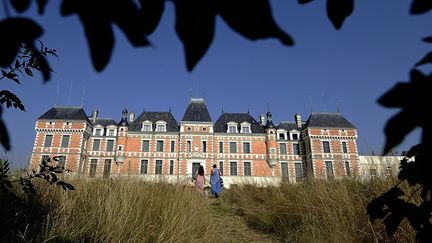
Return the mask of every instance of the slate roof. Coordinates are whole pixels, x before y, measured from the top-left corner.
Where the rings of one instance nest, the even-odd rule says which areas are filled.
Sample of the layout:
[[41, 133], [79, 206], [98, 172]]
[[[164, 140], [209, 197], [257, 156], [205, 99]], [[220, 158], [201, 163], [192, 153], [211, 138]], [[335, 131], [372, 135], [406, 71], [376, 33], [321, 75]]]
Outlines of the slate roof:
[[240, 124], [243, 122], [247, 122], [251, 124], [251, 132], [254, 133], [264, 133], [264, 130], [262, 126], [248, 113], [222, 113], [221, 115], [216, 122], [214, 126], [214, 131], [217, 133], [226, 133], [227, 129], [227, 123], [233, 121], [237, 123], [238, 123], [239, 127], [237, 128], [240, 128]]
[[153, 129], [155, 129], [155, 125], [154, 127], [155, 122], [160, 121], [164, 121], [168, 124], [166, 126], [167, 132], [178, 132], [179, 130], [178, 123], [170, 112], [148, 112], [146, 111], [139, 115], [134, 121], [129, 124], [129, 131], [141, 131], [142, 126], [142, 122], [148, 120], [152, 122], [153, 124]]
[[[112, 125], [117, 126], [117, 122], [110, 118], [96, 118], [96, 121], [92, 124], [95, 125], [100, 125], [104, 127], [106, 127]], [[91, 119], [91, 117], [88, 118]]]
[[204, 99], [200, 98], [191, 98], [191, 100], [185, 112], [182, 120], [180, 121], [188, 121], [207, 122], [212, 122], [210, 115], [204, 101]]
[[312, 113], [307, 121], [305, 126], [308, 127], [320, 127], [339, 128], [354, 128], [355, 130], [355, 126], [339, 113]]
[[281, 122], [277, 127], [277, 129], [286, 129], [284, 130], [288, 131], [294, 130], [301, 131], [301, 128], [298, 127], [296, 123], [292, 122]]
[[83, 107], [53, 107], [37, 119], [39, 120], [43, 120], [41, 119], [48, 120], [82, 120], [91, 123], [85, 112], [82, 108]]

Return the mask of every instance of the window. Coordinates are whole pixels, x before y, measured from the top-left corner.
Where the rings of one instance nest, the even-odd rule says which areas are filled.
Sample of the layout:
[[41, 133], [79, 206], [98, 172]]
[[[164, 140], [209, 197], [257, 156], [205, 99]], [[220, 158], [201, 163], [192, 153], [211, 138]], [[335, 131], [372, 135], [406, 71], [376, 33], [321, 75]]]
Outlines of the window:
[[93, 141], [93, 145], [92, 150], [95, 151], [99, 151], [100, 141], [100, 139], [94, 139]]
[[145, 152], [149, 152], [150, 141], [148, 140], [143, 140], [142, 143], [142, 151]]
[[141, 160], [140, 170], [140, 174], [144, 175], [147, 174], [148, 174], [148, 160]]
[[292, 136], [293, 141], [294, 140], [298, 140], [298, 134], [297, 133], [293, 133]]
[[107, 140], [107, 147], [106, 151], [113, 151], [114, 145], [114, 140]]
[[45, 138], [44, 147], [51, 147], [52, 141], [52, 139], [53, 135], [46, 135]]
[[207, 152], [207, 142], [206, 141], [202, 141], [202, 152], [205, 153]]
[[250, 154], [251, 150], [250, 152], [250, 143], [248, 142], [244, 142], [243, 145], [243, 153], [248, 154]]
[[281, 172], [282, 180], [287, 181], [288, 181], [289, 177], [288, 167], [288, 163], [286, 162], [281, 162]]
[[118, 151], [122, 151], [123, 150], [123, 146], [119, 145], [118, 147]]
[[170, 144], [170, 152], [175, 152], [175, 141], [171, 141]]
[[169, 174], [172, 175], [174, 174], [174, 160], [170, 160], [169, 169]]
[[348, 153], [347, 148], [347, 143], [346, 142], [342, 142], [342, 152], [344, 153]]
[[279, 143], [280, 149], [280, 154], [285, 155], [287, 154], [287, 148], [285, 143], [281, 143], [280, 145]]
[[303, 173], [302, 164], [300, 163], [295, 163], [294, 165], [295, 169], [294, 167], [295, 171], [295, 175], [296, 181], [301, 181], [303, 178]]
[[156, 151], [159, 152], [163, 152], [164, 142], [162, 141], [157, 141], [157, 146]]
[[228, 128], [228, 133], [237, 133], [237, 126], [235, 125], [229, 125]]
[[150, 124], [143, 124], [142, 131], [148, 132], [152, 131], [152, 125]]
[[113, 129], [109, 129], [108, 132], [108, 136], [115, 136], [115, 130]]
[[330, 153], [330, 142], [328, 141], [324, 141], [322, 142], [323, 148], [323, 152], [326, 153]]
[[95, 135], [98, 136], [102, 136], [102, 129], [95, 129]]
[[219, 169], [221, 174], [224, 175], [224, 165], [223, 161], [219, 161]]
[[333, 179], [334, 177], [333, 169], [333, 165], [332, 161], [325, 161], [325, 165], [326, 169], [327, 179]]
[[241, 128], [241, 133], [250, 133], [250, 124], [246, 122], [244, 123], [242, 123]]
[[111, 166], [111, 159], [105, 159], [103, 174], [104, 179], [105, 178], [108, 178], [110, 176]]
[[285, 134], [283, 133], [279, 133], [279, 139], [281, 140], [285, 140]]
[[66, 148], [70, 146], [69, 145], [70, 135], [63, 135], [62, 138], [61, 146], [62, 148]]
[[156, 129], [157, 132], [162, 132], [166, 131], [166, 125], [164, 124], [157, 124]]
[[251, 176], [251, 162], [244, 162], [244, 175], [247, 176]]
[[223, 153], [224, 149], [223, 148], [224, 143], [221, 141], [219, 143], [219, 153]]
[[189, 152], [190, 154], [191, 150], [191, 141], [187, 141], [187, 152]]
[[293, 154], [295, 155], [299, 155], [300, 153], [300, 151], [299, 144], [293, 144]]
[[230, 153], [236, 153], [237, 151], [236, 146], [236, 142], [231, 142], [229, 143], [230, 147]]
[[230, 175], [233, 176], [237, 176], [237, 162], [230, 162]]
[[65, 166], [66, 158], [66, 156], [58, 156], [57, 159], [58, 159], [57, 162], [57, 167], [61, 168], [62, 170]]
[[346, 175], [346, 176], [350, 177], [351, 175], [351, 170], [349, 161], [345, 161], [344, 164]]
[[95, 177], [97, 169], [97, 159], [91, 159], [90, 166], [89, 176], [91, 177]]
[[162, 160], [156, 160], [155, 169], [155, 174], [158, 175], [162, 174]]

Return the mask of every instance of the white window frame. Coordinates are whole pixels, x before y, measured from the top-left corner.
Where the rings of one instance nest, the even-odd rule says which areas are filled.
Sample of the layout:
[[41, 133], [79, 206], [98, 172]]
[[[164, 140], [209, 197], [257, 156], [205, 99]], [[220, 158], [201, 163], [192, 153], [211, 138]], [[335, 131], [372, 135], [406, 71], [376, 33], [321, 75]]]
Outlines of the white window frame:
[[294, 129], [289, 132], [290, 140], [294, 140], [293, 135], [295, 134], [297, 135], [297, 139], [294, 141], [300, 140], [300, 132], [297, 130]]
[[[284, 129], [278, 129], [277, 132], [277, 139], [280, 140], [288, 140], [288, 132]], [[284, 139], [281, 139], [280, 135], [282, 134], [284, 135]]]
[[[153, 123], [151, 121], [147, 120], [143, 121], [142, 124], [141, 131], [148, 132], [152, 132], [153, 130]], [[150, 126], [150, 130], [143, 129], [147, 126]]]
[[[117, 136], [117, 127], [113, 125], [109, 125], [111, 126], [107, 126], [107, 136], [109, 136], [113, 137]], [[113, 133], [113, 135], [110, 135], [110, 131], [114, 132]]]
[[[94, 128], [93, 126], [93, 135], [96, 136], [103, 136], [104, 128], [104, 127], [98, 124], [98, 126], [97, 124]], [[100, 129], [101, 129], [99, 134], [97, 134], [97, 130]]]
[[164, 121], [157, 121], [156, 124], [155, 131], [158, 132], [166, 132], [166, 127], [167, 123]]
[[[251, 132], [251, 124], [247, 122], [242, 122], [241, 125], [240, 129], [240, 133], [246, 134], [250, 134]], [[246, 129], [247, 127], [248, 131], [247, 132], [243, 131], [244, 127]]]
[[[249, 161], [243, 161], [243, 176], [253, 176], [253, 162], [248, 160]], [[250, 175], [246, 175], [245, 172], [245, 163], [250, 163]]]
[[[228, 162], [229, 168], [229, 176], [239, 176], [239, 168], [238, 161], [229, 160]], [[234, 162], [236, 163], [236, 175], [232, 175], [231, 170], [231, 163]]]
[[[231, 121], [227, 123], [227, 133], [238, 133], [238, 123], [233, 121]], [[230, 129], [231, 128], [233, 127], [235, 128], [235, 132], [231, 132]]]
[[[348, 177], [352, 177], [353, 175], [352, 164], [350, 160], [343, 160], [343, 169], [345, 173], [346, 176]], [[348, 175], [346, 168], [346, 163], [348, 163], [349, 167], [349, 169], [350, 175]]]

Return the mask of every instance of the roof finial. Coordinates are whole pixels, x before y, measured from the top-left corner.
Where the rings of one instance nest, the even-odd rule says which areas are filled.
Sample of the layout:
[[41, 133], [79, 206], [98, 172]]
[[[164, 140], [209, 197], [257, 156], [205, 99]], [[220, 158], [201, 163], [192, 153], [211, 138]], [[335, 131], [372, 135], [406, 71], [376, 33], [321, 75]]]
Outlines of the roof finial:
[[169, 111], [171, 114], [171, 106], [169, 106]]
[[267, 111], [270, 112], [270, 105], [271, 104], [267, 103]]
[[250, 110], [248, 106], [248, 108], [247, 113], [250, 114]]
[[223, 115], [224, 111], [223, 106], [222, 105], [222, 110], [221, 111]]

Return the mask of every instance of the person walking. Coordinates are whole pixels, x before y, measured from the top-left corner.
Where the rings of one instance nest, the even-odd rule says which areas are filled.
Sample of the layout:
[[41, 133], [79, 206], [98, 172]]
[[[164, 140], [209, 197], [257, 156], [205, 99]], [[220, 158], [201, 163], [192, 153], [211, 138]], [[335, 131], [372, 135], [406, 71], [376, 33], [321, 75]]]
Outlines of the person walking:
[[217, 198], [218, 198], [221, 192], [221, 174], [219, 170], [216, 165], [215, 163], [212, 167], [210, 181], [211, 191], [213, 195]]
[[200, 165], [197, 172], [195, 184], [196, 188], [200, 193], [200, 194], [205, 195], [204, 190], [205, 178], [204, 171], [204, 167], [201, 165]]

